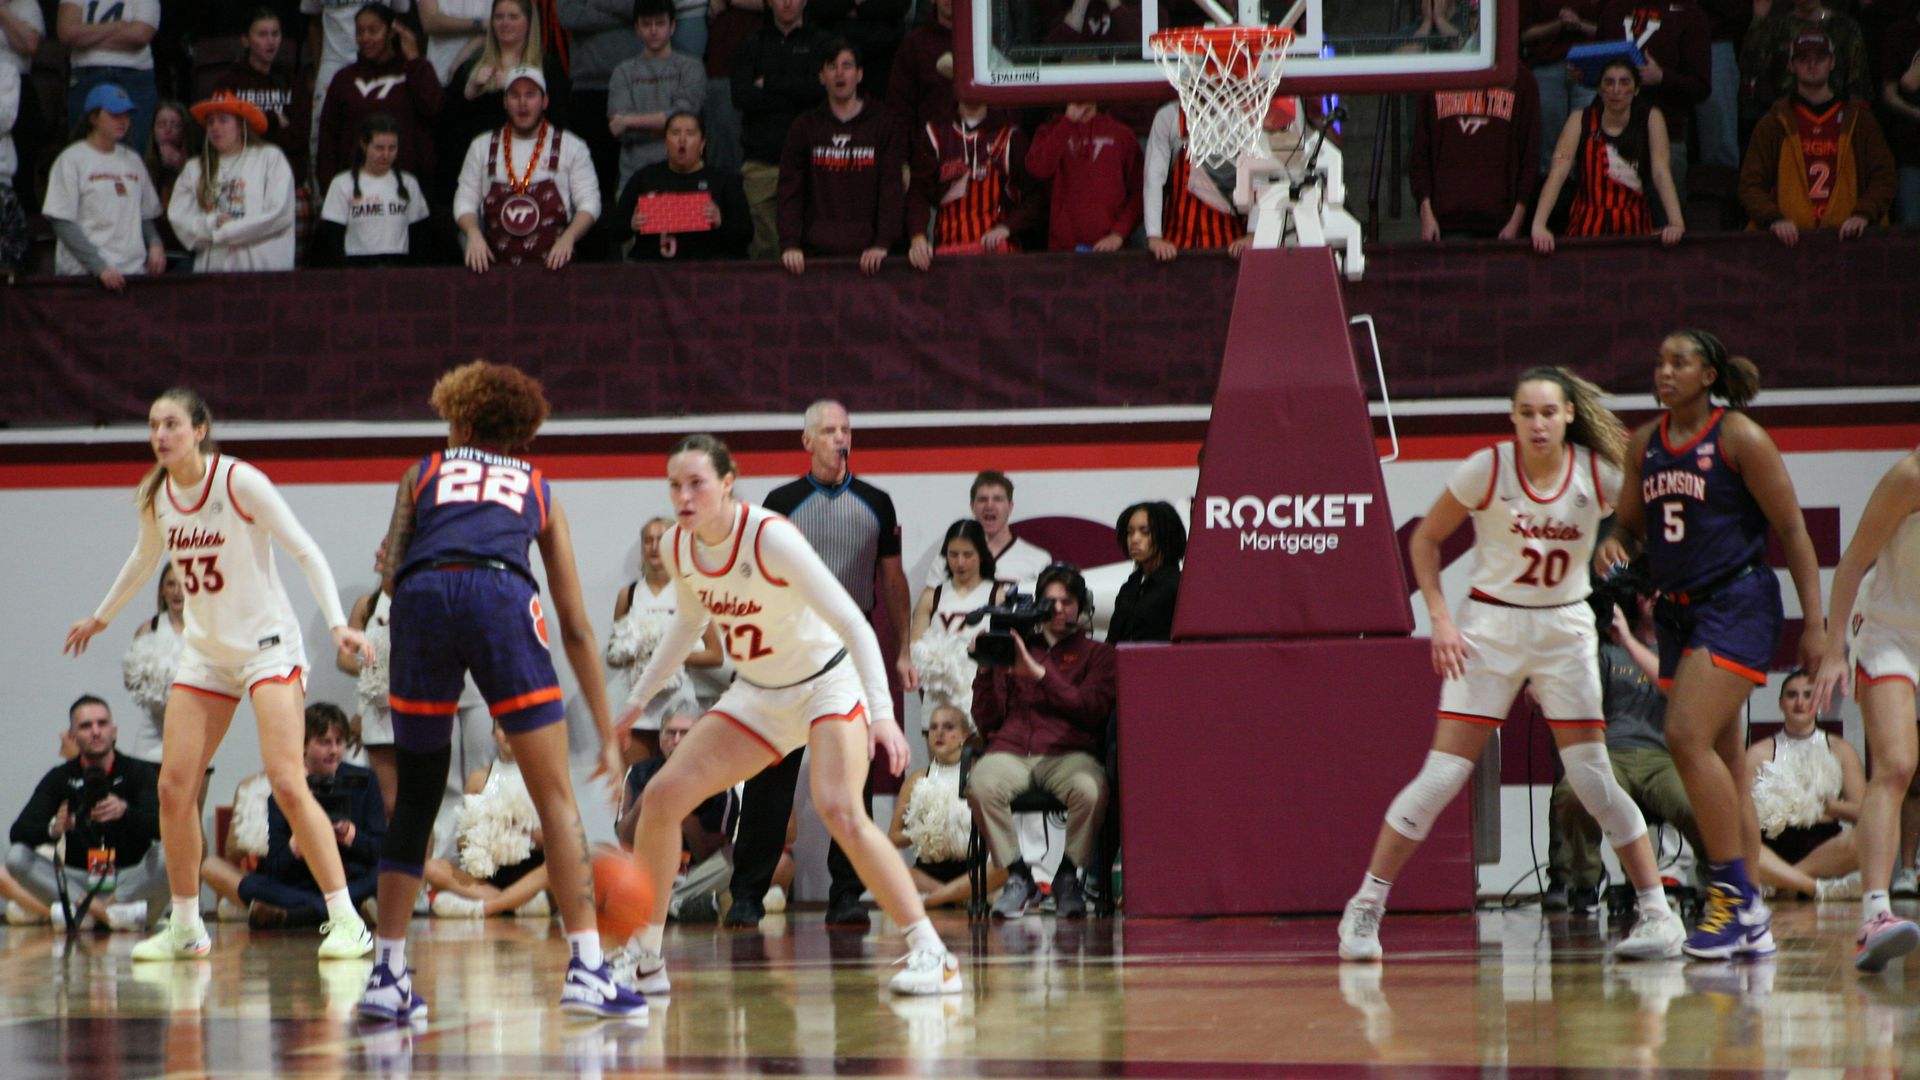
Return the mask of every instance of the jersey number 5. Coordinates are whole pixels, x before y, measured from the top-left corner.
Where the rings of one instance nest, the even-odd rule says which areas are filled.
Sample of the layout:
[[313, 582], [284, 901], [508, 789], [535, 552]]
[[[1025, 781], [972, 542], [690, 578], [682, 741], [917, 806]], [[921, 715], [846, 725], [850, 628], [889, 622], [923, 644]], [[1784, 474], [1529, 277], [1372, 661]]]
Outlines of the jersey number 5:
[[484, 466], [475, 461], [455, 459], [443, 461], [436, 490], [436, 502], [440, 504], [465, 503], [485, 501], [506, 506], [517, 514], [524, 511], [524, 499], [532, 481], [528, 474], [518, 469], [493, 465]]
[[1664, 525], [1663, 534], [1664, 540], [1670, 543], [1678, 543], [1684, 540], [1685, 536], [1684, 505], [1678, 501], [1670, 501], [1661, 505]]
[[[763, 634], [759, 627], [752, 624], [734, 624], [720, 623], [718, 629], [725, 642], [725, 650], [734, 660], [743, 662], [774, 655], [775, 649], [763, 646]], [[745, 652], [740, 651], [744, 644]]]
[[209, 593], [220, 592], [224, 585], [224, 577], [217, 568], [217, 555], [180, 558], [177, 562], [180, 568], [183, 587], [188, 594], [196, 594], [204, 590]]

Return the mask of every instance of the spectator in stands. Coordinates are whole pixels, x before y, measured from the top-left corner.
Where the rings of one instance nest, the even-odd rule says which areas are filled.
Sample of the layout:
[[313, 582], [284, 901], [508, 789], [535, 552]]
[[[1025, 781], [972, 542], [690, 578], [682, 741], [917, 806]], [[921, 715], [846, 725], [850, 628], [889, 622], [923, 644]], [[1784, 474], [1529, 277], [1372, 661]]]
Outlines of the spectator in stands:
[[844, 39], [853, 45], [866, 73], [862, 90], [876, 105], [886, 102], [891, 72], [905, 32], [905, 21], [915, 0], [809, 0], [808, 18], [827, 35]]
[[1109, 644], [1170, 641], [1187, 538], [1185, 527], [1173, 505], [1163, 501], [1136, 503], [1123, 511], [1116, 523], [1116, 540], [1121, 551], [1135, 566], [1117, 595], [1106, 639]]
[[547, 892], [549, 882], [537, 814], [508, 740], [497, 722], [491, 727], [497, 756], [491, 764], [471, 771], [465, 780], [463, 801], [457, 820], [458, 865], [445, 859], [429, 858], [424, 875], [434, 892], [430, 905], [434, 915], [449, 918], [482, 918], [511, 913], [518, 917], [544, 918], [553, 910]]
[[1920, 224], [1920, 8], [1916, 8], [1913, 17], [1901, 19], [1889, 26], [1886, 37], [1882, 71], [1884, 80], [1881, 101], [1891, 121], [1890, 142], [1895, 158], [1898, 189], [1896, 211], [1898, 223], [1906, 225]]
[[[733, 832], [738, 822], [740, 801], [735, 789], [730, 788], [708, 798], [681, 823], [682, 847], [682, 870], [673, 883], [667, 916], [681, 923], [716, 923], [721, 915], [721, 895], [727, 891], [733, 873]], [[616, 834], [621, 845], [631, 850], [640, 812], [642, 792], [671, 756], [699, 717], [681, 710], [667, 716], [660, 730], [660, 754], [633, 765], [626, 775]]]
[[917, 130], [919, 125], [944, 123], [954, 110], [953, 87], [952, 0], [933, 0], [927, 20], [906, 35], [896, 53], [887, 85], [888, 105], [906, 122]]
[[1828, 37], [1834, 58], [1830, 80], [1835, 96], [1851, 100], [1872, 101], [1874, 96], [1869, 53], [1859, 23], [1849, 15], [1829, 9], [1818, 0], [1774, 0], [1766, 15], [1757, 17], [1747, 31], [1740, 53], [1740, 67], [1760, 108], [1765, 109], [1795, 92], [1799, 78], [1793, 67], [1793, 55], [1803, 34], [1822, 34]]
[[1534, 214], [1531, 232], [1534, 249], [1551, 254], [1556, 242], [1546, 223], [1570, 174], [1576, 184], [1565, 235], [1572, 237], [1650, 234], [1655, 231], [1646, 190], [1651, 185], [1660, 197], [1667, 223], [1658, 231], [1663, 244], [1676, 244], [1684, 233], [1684, 218], [1668, 165], [1670, 158], [1662, 112], [1637, 100], [1641, 77], [1635, 65], [1623, 58], [1607, 62], [1601, 73], [1597, 103], [1570, 116], [1560, 135], [1553, 154], [1553, 165], [1543, 185]]
[[[762, 12], [765, 0], [711, 0], [711, 9], [706, 26], [707, 39], [704, 52], [708, 84], [702, 123], [708, 135], [707, 159], [712, 164], [737, 171], [742, 163], [741, 136], [741, 115], [732, 98], [731, 72], [739, 49], [746, 39], [759, 31], [765, 22]], [[683, 15], [678, 25], [684, 28], [685, 19]]]
[[[112, 3], [60, 0], [56, 18], [57, 39], [68, 49], [69, 81], [65, 113], [70, 119], [92, 109], [86, 105], [95, 86], [114, 85], [126, 93], [142, 120], [152, 118], [159, 96], [151, 44], [161, 22], [161, 0], [116, 0]], [[145, 124], [137, 125], [126, 141], [137, 155], [145, 152], [148, 134]]]
[[[983, 470], [975, 476], [970, 488], [970, 511], [982, 529], [994, 569], [985, 575], [990, 579], [1014, 584], [1023, 592], [1033, 593], [1040, 573], [1054, 560], [1046, 550], [1014, 535], [1010, 524], [1014, 509], [1014, 482], [1005, 474], [996, 470]], [[922, 600], [945, 580], [945, 566], [937, 558], [930, 567], [923, 583]]]
[[902, 171], [906, 161], [905, 135], [892, 112], [861, 97], [862, 68], [854, 47], [844, 39], [835, 39], [823, 47], [818, 79], [826, 89], [826, 102], [798, 116], [789, 130], [781, 160], [777, 201], [778, 232], [784, 266], [795, 275], [803, 274], [807, 255], [857, 257], [862, 273], [875, 274], [901, 233], [904, 197]]
[[443, 87], [452, 90], [455, 71], [484, 47], [493, 4], [492, 0], [418, 0], [418, 10], [421, 27], [428, 37], [426, 57]]
[[283, 47], [283, 27], [279, 16], [266, 7], [255, 12], [244, 34], [244, 55], [214, 80], [213, 90], [225, 90], [257, 107], [268, 119], [267, 139], [281, 149], [299, 181], [307, 176], [311, 97], [299, 92], [294, 64], [279, 62]]
[[[116, 753], [116, 729], [106, 702], [92, 695], [82, 695], [70, 705], [68, 729], [79, 755], [45, 773], [12, 826], [6, 868], [17, 884], [60, 917], [56, 873], [65, 873], [68, 897], [76, 910], [90, 891], [98, 892], [89, 913], [117, 930], [138, 930], [159, 917], [170, 893], [159, 838], [157, 767]], [[64, 864], [59, 868], [35, 849], [64, 840]]]
[[1781, 684], [1780, 701], [1784, 730], [1747, 748], [1747, 766], [1753, 772], [1752, 800], [1764, 834], [1758, 872], [1762, 883], [1816, 898], [1857, 898], [1859, 857], [1854, 831], [1842, 825], [1856, 821], [1866, 782], [1860, 757], [1850, 743], [1818, 728], [1812, 677], [1797, 669]]
[[[662, 550], [661, 541], [673, 524], [669, 518], [655, 517], [641, 529], [642, 577], [619, 591], [605, 656], [609, 670], [621, 672], [626, 693], [632, 691], [631, 681], [643, 671], [677, 611], [677, 596], [668, 559], [672, 553]], [[711, 621], [702, 636], [701, 647], [687, 657], [682, 677], [671, 681], [652, 701], [645, 703], [629, 728], [634, 741], [642, 747], [646, 758], [660, 753], [660, 731], [663, 720], [671, 711], [692, 709], [697, 697], [687, 676], [696, 670], [712, 671], [721, 668], [726, 660], [718, 632]]]
[[[971, 898], [966, 857], [973, 826], [972, 811], [960, 791], [960, 758], [972, 731], [971, 721], [961, 707], [942, 705], [933, 710], [926, 733], [930, 761], [925, 771], [908, 776], [898, 795], [887, 835], [897, 848], [915, 847], [915, 860], [910, 873], [928, 908], [964, 904]], [[1003, 886], [1007, 873], [997, 865], [989, 865], [987, 884], [988, 892]]]
[[[1653, 826], [1663, 823], [1676, 828], [1699, 858], [1705, 850], [1688, 797], [1664, 738], [1665, 698], [1659, 683], [1658, 657], [1649, 644], [1653, 635], [1653, 596], [1635, 596], [1631, 590], [1596, 588], [1590, 600], [1598, 622], [1611, 628], [1598, 647], [1607, 752], [1617, 781]], [[1550, 847], [1548, 896], [1541, 899], [1544, 910], [1592, 911], [1602, 870], [1601, 827], [1580, 803], [1564, 776], [1553, 789], [1550, 807], [1555, 827]]]
[[1539, 173], [1544, 176], [1552, 167], [1552, 151], [1569, 115], [1586, 107], [1592, 102], [1596, 89], [1582, 84], [1565, 60], [1570, 47], [1592, 41], [1599, 32], [1600, 0], [1521, 0], [1521, 41], [1526, 63], [1532, 69], [1539, 97]]
[[1739, 137], [1739, 105], [1742, 94], [1742, 77], [1738, 60], [1739, 47], [1753, 10], [1749, 0], [1700, 0], [1709, 22], [1710, 60], [1710, 90], [1707, 99], [1695, 109], [1701, 164], [1712, 170], [1711, 179], [1703, 183], [1717, 195], [1723, 196], [1739, 167], [1741, 152]]
[[375, 3], [363, 9], [354, 17], [360, 57], [335, 75], [322, 113], [315, 174], [323, 184], [347, 169], [355, 157], [359, 137], [367, 117], [378, 114], [390, 116], [398, 127], [401, 151], [398, 167], [417, 176], [431, 176], [434, 170], [431, 123], [443, 107], [444, 95], [440, 82], [421, 53], [411, 31], [396, 23], [392, 9]]
[[590, 150], [600, 190], [618, 193], [619, 142], [608, 126], [611, 74], [619, 64], [640, 52], [642, 45], [634, 33], [634, 0], [557, 0], [557, 9], [563, 25], [572, 33], [569, 60], [576, 123]]
[[1085, 894], [1077, 873], [1090, 862], [1110, 794], [1099, 754], [1116, 699], [1117, 669], [1113, 647], [1089, 639], [1084, 631], [1092, 616], [1091, 597], [1078, 570], [1057, 564], [1040, 576], [1039, 599], [1053, 604], [1052, 618], [1042, 626], [1042, 641], [1030, 649], [1020, 634], [1013, 635], [1015, 657], [1012, 667], [982, 666], [975, 680], [972, 717], [987, 746], [970, 774], [968, 796], [986, 835], [988, 850], [1009, 876], [992, 912], [996, 918], [1020, 918], [1038, 899], [1037, 889], [1022, 855], [1011, 806], [1014, 797], [1035, 787], [1053, 795], [1067, 806], [1066, 848], [1052, 885], [1058, 917], [1083, 918], [1086, 912]]
[[[28, 252], [29, 239], [26, 215], [14, 187], [19, 161], [13, 133], [20, 114], [23, 78], [10, 63], [0, 59], [0, 270], [23, 266]], [[4, 6], [0, 6], [0, 58], [6, 57], [7, 37], [22, 21]]]
[[922, 590], [912, 618], [910, 659], [919, 676], [919, 688], [928, 707], [951, 705], [970, 715], [973, 682], [979, 668], [971, 653], [972, 640], [988, 627], [984, 621], [967, 622], [967, 615], [994, 602], [1009, 587], [995, 580], [996, 565], [980, 523], [970, 518], [954, 522], [947, 530], [934, 565], [941, 573], [938, 583]]
[[780, 168], [790, 129], [801, 113], [821, 102], [826, 94], [819, 51], [826, 45], [826, 34], [804, 21], [806, 0], [766, 0], [770, 21], [742, 43], [735, 56], [731, 77], [731, 97], [742, 118], [742, 180], [753, 219], [754, 237], [748, 253], [751, 258], [774, 258], [784, 252], [776, 208], [780, 186]]
[[1148, 248], [1158, 261], [1172, 261], [1182, 249], [1225, 250], [1237, 258], [1251, 242], [1244, 219], [1231, 202], [1235, 176], [1231, 168], [1217, 172], [1198, 166], [1188, 157], [1186, 116], [1176, 101], [1159, 108], [1147, 141], [1143, 185], [1143, 211]]
[[1639, 69], [1642, 100], [1660, 111], [1667, 127], [1670, 170], [1676, 191], [1684, 198], [1686, 187], [1688, 126], [1696, 106], [1707, 99], [1711, 86], [1711, 25], [1707, 14], [1695, 0], [1609, 0], [1601, 13], [1599, 39], [1622, 37], [1637, 44], [1644, 57]]
[[1533, 74], [1521, 67], [1510, 84], [1463, 91], [1434, 91], [1418, 96], [1408, 177], [1419, 208], [1422, 241], [1441, 242], [1451, 239], [1519, 239], [1523, 234], [1538, 178], [1539, 102]]
[[916, 127], [911, 142], [911, 182], [907, 196], [907, 232], [910, 238], [909, 259], [918, 270], [928, 270], [936, 254], [999, 254], [1019, 251], [1018, 237], [1036, 224], [1043, 206], [1024, 169], [1028, 145], [1026, 137], [1010, 117], [976, 102], [959, 102], [952, 117]]
[[206, 143], [200, 155], [186, 163], [167, 208], [169, 220], [184, 246], [194, 253], [195, 273], [293, 270], [295, 254], [295, 182], [284, 154], [264, 138], [267, 118], [256, 107], [229, 94], [219, 93], [192, 108], [193, 117], [206, 129]]
[[[163, 209], [169, 204], [180, 173], [188, 159], [199, 153], [202, 143], [201, 132], [198, 125], [191, 123], [188, 106], [172, 99], [162, 99], [156, 107], [144, 160]], [[168, 257], [170, 270], [185, 271], [190, 265], [190, 258], [164, 213], [155, 222]], [[304, 155], [305, 141], [303, 135], [299, 140]]]
[[1829, 39], [1821, 33], [1804, 34], [1794, 43], [1792, 67], [1797, 83], [1793, 94], [1770, 109], [1755, 128], [1741, 172], [1739, 191], [1741, 204], [1756, 228], [1768, 228], [1788, 247], [1795, 245], [1801, 229], [1838, 227], [1841, 240], [1860, 235], [1872, 222], [1884, 222], [1897, 190], [1895, 160], [1867, 103], [1837, 98], [1830, 81], [1835, 59]]
[[1063, 115], [1046, 122], [1035, 135], [1026, 162], [1028, 172], [1037, 179], [1050, 182], [1049, 251], [1119, 251], [1142, 217], [1143, 188], [1142, 155], [1138, 140], [1130, 128], [1103, 114], [1095, 101], [1069, 102]]
[[465, 264], [476, 273], [485, 273], [497, 260], [512, 266], [537, 260], [556, 271], [572, 260], [575, 245], [601, 214], [601, 195], [587, 145], [577, 136], [550, 123], [545, 115], [547, 101], [545, 77], [539, 68], [520, 67], [507, 75], [507, 123], [497, 131], [477, 136], [468, 149], [455, 198], [454, 215], [465, 237]]
[[169, 561], [158, 577], [156, 614], [139, 625], [122, 661], [123, 683], [141, 713], [128, 730], [120, 732], [116, 745], [119, 752], [158, 765], [163, 745], [165, 706], [178, 668], [184, 632], [184, 604], [186, 596], [176, 564]]
[[[540, 68], [548, 84], [547, 118], [563, 128], [573, 123], [571, 83], [560, 55], [546, 39], [532, 0], [494, 0], [482, 48], [458, 65], [448, 85], [447, 106], [435, 130], [437, 160], [447, 163], [427, 189], [434, 204], [450, 206], [458, 175], [452, 163], [463, 160], [475, 137], [501, 129], [508, 122], [505, 104], [505, 80], [508, 73], [522, 66]], [[587, 118], [597, 125], [598, 114]]]
[[411, 0], [301, 0], [300, 9], [318, 23], [321, 54], [314, 81], [314, 96], [310, 108], [314, 129], [310, 137], [317, 146], [320, 138], [319, 125], [332, 81], [339, 71], [356, 60], [359, 53], [358, 13], [370, 6], [385, 7], [389, 15], [407, 12], [411, 6]]
[[[375, 894], [380, 847], [387, 827], [379, 791], [370, 770], [341, 761], [350, 735], [347, 718], [339, 707], [326, 703], [314, 703], [305, 709], [304, 764], [309, 787], [329, 817], [347, 879], [347, 889], [356, 908]], [[247, 907], [249, 926], [259, 929], [319, 926], [327, 917], [326, 903], [277, 800], [266, 801], [267, 847], [255, 870], [244, 872], [233, 862], [212, 855], [202, 861], [202, 877], [224, 901]]]
[[[632, 245], [627, 256], [632, 261], [731, 259], [744, 258], [752, 236], [752, 221], [739, 176], [734, 171], [710, 165], [705, 159], [707, 143], [700, 117], [692, 112], [675, 112], [667, 121], [665, 132], [666, 160], [641, 169], [622, 190], [615, 219], [627, 222]], [[642, 196], [704, 194], [708, 198], [700, 209], [706, 228], [660, 232], [659, 222], [649, 222]]]
[[1048, 44], [1071, 45], [1093, 44], [1141, 40], [1140, 9], [1126, 0], [1072, 0], [1066, 9], [1050, 28], [1044, 40]]
[[429, 248], [425, 224], [429, 214], [427, 200], [416, 177], [397, 166], [401, 148], [401, 126], [388, 114], [373, 113], [364, 120], [353, 166], [332, 179], [322, 207], [315, 242], [321, 261], [330, 265], [389, 266], [417, 263]]
[[109, 83], [96, 85], [83, 100], [85, 135], [63, 151], [53, 165], [42, 210], [57, 238], [55, 269], [58, 274], [95, 276], [109, 291], [122, 292], [127, 275], [158, 274], [165, 270], [165, 253], [155, 222], [162, 210], [158, 194], [141, 158], [124, 144], [135, 117], [135, 104], [119, 86]]
[[707, 89], [704, 66], [698, 58], [674, 51], [675, 12], [673, 0], [641, 0], [634, 4], [634, 28], [643, 48], [614, 68], [609, 78], [607, 116], [610, 131], [620, 141], [617, 191], [624, 191], [632, 177], [642, 168], [664, 162], [668, 155], [664, 135], [668, 117], [677, 112], [700, 113]]

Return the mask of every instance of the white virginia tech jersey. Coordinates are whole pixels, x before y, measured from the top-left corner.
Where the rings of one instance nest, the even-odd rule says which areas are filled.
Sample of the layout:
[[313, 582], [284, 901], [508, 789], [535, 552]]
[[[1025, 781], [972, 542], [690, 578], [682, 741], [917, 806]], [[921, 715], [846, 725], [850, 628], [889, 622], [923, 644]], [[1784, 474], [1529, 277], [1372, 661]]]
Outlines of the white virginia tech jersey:
[[[740, 502], [738, 522], [723, 546], [696, 560], [692, 536], [676, 525], [664, 539], [669, 542], [682, 601], [709, 614], [740, 678], [763, 688], [777, 688], [803, 682], [822, 670], [847, 646], [792, 583], [778, 579], [764, 570], [760, 555], [766, 544], [798, 545], [811, 555], [811, 547], [790, 520], [762, 507]], [[809, 568], [839, 588], [817, 557]]]
[[1901, 629], [1920, 629], [1920, 512], [1910, 514], [1901, 522], [1878, 555], [1873, 572], [1864, 589], [1864, 599], [1859, 608], [1860, 613], [1879, 625]]
[[1475, 594], [1521, 607], [1555, 607], [1585, 601], [1591, 590], [1587, 568], [1596, 546], [1599, 523], [1612, 513], [1612, 503], [1621, 482], [1621, 471], [1595, 457], [1586, 447], [1569, 446], [1566, 471], [1552, 491], [1534, 491], [1516, 465], [1517, 445], [1509, 441], [1475, 452], [1455, 472], [1447, 487], [1453, 495], [1471, 510], [1476, 534], [1471, 588]]
[[[172, 563], [186, 592], [184, 616], [186, 644], [214, 664], [239, 664], [276, 644], [299, 650], [302, 638], [289, 599], [277, 574], [269, 530], [256, 524], [243, 500], [245, 492], [271, 483], [251, 465], [217, 453], [210, 462], [204, 482], [197, 490], [182, 492], [164, 479], [153, 503], [167, 559]], [[235, 487], [242, 489], [242, 499], [235, 499]]]

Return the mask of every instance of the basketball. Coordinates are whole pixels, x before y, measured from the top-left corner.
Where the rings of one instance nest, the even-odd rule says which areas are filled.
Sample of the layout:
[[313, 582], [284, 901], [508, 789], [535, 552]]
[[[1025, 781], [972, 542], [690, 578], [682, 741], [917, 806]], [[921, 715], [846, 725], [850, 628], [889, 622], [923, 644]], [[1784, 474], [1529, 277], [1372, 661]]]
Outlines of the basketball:
[[624, 942], [651, 919], [655, 901], [655, 888], [648, 874], [636, 864], [628, 853], [608, 846], [596, 851], [592, 861], [595, 912], [601, 936], [616, 942]]

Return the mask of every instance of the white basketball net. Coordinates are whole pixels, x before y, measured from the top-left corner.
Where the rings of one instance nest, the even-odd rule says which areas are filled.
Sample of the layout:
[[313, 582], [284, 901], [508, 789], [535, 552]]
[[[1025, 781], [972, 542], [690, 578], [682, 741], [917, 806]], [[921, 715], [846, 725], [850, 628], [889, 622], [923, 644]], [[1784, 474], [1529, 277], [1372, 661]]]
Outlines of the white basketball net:
[[1176, 89], [1187, 124], [1187, 149], [1190, 159], [1206, 167], [1221, 168], [1254, 149], [1262, 134], [1262, 124], [1279, 84], [1291, 31], [1273, 27], [1179, 28], [1156, 33], [1151, 40], [1152, 51], [1164, 74]]

